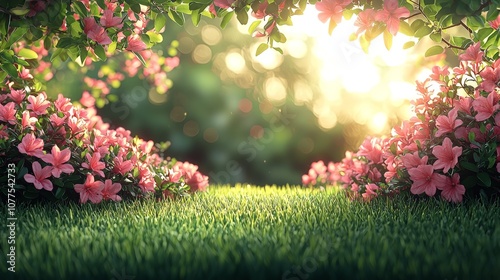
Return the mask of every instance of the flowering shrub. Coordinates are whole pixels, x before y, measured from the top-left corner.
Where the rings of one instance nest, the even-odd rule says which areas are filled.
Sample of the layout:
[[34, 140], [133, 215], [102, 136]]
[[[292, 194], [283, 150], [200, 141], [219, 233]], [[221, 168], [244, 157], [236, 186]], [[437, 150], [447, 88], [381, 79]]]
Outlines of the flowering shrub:
[[500, 139], [500, 59], [489, 63], [485, 58], [478, 42], [460, 56], [460, 65], [452, 69], [435, 66], [430, 77], [422, 82], [417, 82], [418, 99], [412, 101], [412, 105], [414, 116], [392, 130], [391, 137], [385, 138], [367, 138], [356, 153], [348, 152], [342, 162], [325, 165], [323, 161], [312, 163], [311, 168], [302, 178], [303, 184], [312, 186], [331, 185], [339, 185], [353, 198], [361, 197], [367, 201], [379, 195], [390, 195], [409, 190], [412, 194], [432, 196], [439, 194], [444, 200], [460, 203], [464, 196], [477, 197], [499, 196], [500, 190], [500, 148], [498, 144]]
[[[34, 91], [32, 77], [27, 76], [23, 78], [14, 78], [5, 85], [0, 88], [0, 168], [2, 181], [7, 182], [7, 167], [14, 164], [16, 179], [15, 191], [23, 193], [25, 198], [32, 199], [40, 197], [78, 200], [82, 203], [90, 202], [98, 203], [104, 200], [120, 201], [124, 198], [149, 197], [154, 196], [158, 198], [184, 196], [191, 192], [206, 190], [208, 178], [200, 173], [195, 165], [160, 158], [157, 153], [158, 149], [152, 141], [147, 141], [131, 136], [131, 132], [122, 128], [112, 129], [97, 116], [91, 97], [87, 96], [85, 104], [90, 105], [89, 108], [74, 107], [69, 99], [60, 94], [55, 101], [49, 100], [44, 91]], [[3, 195], [7, 195], [8, 186], [4, 184], [1, 189]]]

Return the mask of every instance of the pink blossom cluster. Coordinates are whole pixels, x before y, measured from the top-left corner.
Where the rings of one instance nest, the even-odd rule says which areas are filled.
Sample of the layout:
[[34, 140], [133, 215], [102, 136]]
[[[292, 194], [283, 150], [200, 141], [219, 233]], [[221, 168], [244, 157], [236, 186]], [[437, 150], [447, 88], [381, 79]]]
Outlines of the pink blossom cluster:
[[0, 167], [9, 163], [21, 163], [16, 169], [26, 184], [20, 178], [17, 183], [21, 186], [16, 191], [28, 192], [45, 191], [52, 192], [57, 199], [63, 196], [78, 198], [81, 203], [91, 202], [98, 203], [104, 200], [120, 201], [123, 196], [132, 197], [144, 197], [152, 195], [162, 196], [166, 191], [173, 196], [181, 196], [191, 192], [205, 190], [208, 184], [208, 177], [200, 173], [197, 166], [186, 162], [167, 161], [158, 156], [154, 143], [131, 136], [131, 132], [122, 128], [112, 129], [97, 115], [94, 107], [84, 108], [76, 107], [60, 93], [55, 101], [50, 101], [44, 91], [36, 92], [31, 88], [19, 86], [29, 84], [31, 80], [27, 79], [8, 83], [0, 89]]
[[[375, 9], [365, 9], [358, 14], [355, 24], [358, 28], [356, 32], [357, 35], [369, 30], [377, 23], [383, 23], [392, 35], [396, 35], [400, 26], [400, 19], [410, 16], [410, 11], [405, 7], [399, 7], [398, 0], [385, 0], [382, 9], [377, 10]], [[342, 19], [344, 10], [350, 5], [353, 4], [353, 0], [323, 0], [314, 4], [319, 13], [318, 18], [325, 23], [328, 21], [334, 22], [336, 24], [340, 23]]]
[[[111, 44], [113, 41], [124, 44], [124, 49], [131, 51], [140, 51], [147, 48], [146, 44], [141, 40], [140, 36], [145, 30], [148, 21], [146, 15], [147, 10], [143, 10], [139, 13], [135, 13], [131, 9], [125, 10], [125, 4], [114, 0], [110, 0], [104, 1], [105, 9], [95, 3], [91, 3], [87, 0], [82, 2], [90, 15], [92, 9], [91, 5], [96, 5], [95, 8], [99, 10], [100, 17], [88, 16], [82, 19], [83, 31], [88, 38], [97, 44], [105, 46]], [[74, 18], [80, 21], [80, 16], [75, 13]], [[129, 35], [125, 35], [127, 30], [134, 31]], [[66, 30], [68, 26], [63, 26], [62, 29]]]
[[492, 63], [485, 61], [481, 45], [477, 43], [469, 47], [460, 57], [459, 67], [452, 68], [435, 66], [429, 78], [416, 84], [419, 98], [411, 102], [414, 116], [394, 128], [389, 138], [367, 138], [356, 153], [347, 152], [345, 158], [338, 163], [329, 162], [327, 166], [321, 161], [313, 163], [308, 173], [302, 177], [303, 185], [340, 185], [353, 197], [362, 197], [367, 200], [379, 195], [388, 195], [408, 190], [415, 195], [424, 194], [428, 196], [439, 194], [445, 200], [458, 203], [462, 201], [465, 195], [476, 196], [498, 196], [500, 192], [498, 184], [500, 180], [500, 59]]

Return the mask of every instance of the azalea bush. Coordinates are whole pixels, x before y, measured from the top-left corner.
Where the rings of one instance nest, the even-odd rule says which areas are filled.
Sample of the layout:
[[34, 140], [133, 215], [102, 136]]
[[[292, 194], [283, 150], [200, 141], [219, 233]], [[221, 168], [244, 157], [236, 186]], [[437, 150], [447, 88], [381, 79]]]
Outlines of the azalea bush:
[[460, 56], [460, 66], [453, 68], [435, 66], [429, 78], [417, 83], [418, 99], [412, 101], [413, 117], [393, 129], [390, 137], [382, 138], [367, 138], [356, 153], [348, 152], [341, 162], [325, 165], [323, 161], [313, 163], [308, 173], [303, 176], [303, 184], [315, 186], [339, 185], [353, 198], [361, 197], [368, 200], [380, 195], [392, 195], [407, 191], [413, 194], [431, 196], [440, 195], [443, 199], [453, 202], [461, 202], [465, 196], [472, 197], [498, 197], [500, 193], [500, 148], [498, 144], [500, 139], [500, 85], [500, 59], [490, 64], [486, 60], [478, 42]]
[[198, 166], [185, 162], [177, 162], [172, 159], [163, 159], [158, 154], [164, 145], [156, 145], [151, 141], [147, 141], [131, 136], [131, 132], [123, 128], [112, 129], [97, 116], [95, 107], [85, 108], [73, 106], [69, 99], [60, 94], [56, 100], [49, 100], [45, 92], [34, 90], [31, 76], [26, 76], [21, 73], [20, 77], [8, 82], [0, 88], [0, 163], [2, 182], [10, 182], [1, 186], [2, 196], [12, 192], [21, 193], [28, 199], [45, 198], [78, 200], [82, 203], [90, 202], [98, 203], [104, 200], [119, 201], [123, 198], [155, 197], [159, 198], [184, 196], [191, 192], [205, 190], [208, 184], [208, 178], [197, 171]]

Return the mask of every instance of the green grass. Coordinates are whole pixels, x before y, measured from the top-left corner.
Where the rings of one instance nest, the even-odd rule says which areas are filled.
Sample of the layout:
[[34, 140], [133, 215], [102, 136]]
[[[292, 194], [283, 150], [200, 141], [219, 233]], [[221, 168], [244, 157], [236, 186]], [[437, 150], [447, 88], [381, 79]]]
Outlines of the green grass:
[[[183, 200], [171, 202], [133, 202], [99, 205], [17, 206], [17, 223], [16, 244], [17, 256], [16, 273], [6, 273], [7, 232], [2, 229], [0, 243], [2, 255], [1, 279], [133, 279], [221, 279], [429, 279], [494, 279], [500, 274], [500, 207], [498, 203], [485, 205], [477, 201], [457, 206], [433, 199], [418, 200], [408, 197], [375, 200], [371, 203], [351, 202], [341, 193], [332, 191], [314, 191], [296, 188], [239, 188], [219, 187]], [[0, 219], [6, 221], [6, 214], [3, 210]]]

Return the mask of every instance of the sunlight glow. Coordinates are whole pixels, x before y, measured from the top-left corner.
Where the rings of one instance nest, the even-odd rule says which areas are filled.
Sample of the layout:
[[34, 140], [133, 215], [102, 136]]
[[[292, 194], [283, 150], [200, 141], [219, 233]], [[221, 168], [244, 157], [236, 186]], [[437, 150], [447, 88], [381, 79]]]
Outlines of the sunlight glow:
[[212, 52], [210, 48], [206, 45], [204, 44], [200, 44], [196, 46], [192, 54], [192, 58], [196, 63], [201, 64], [205, 64], [209, 62], [211, 60], [212, 56]]
[[[412, 39], [400, 33], [393, 37], [391, 50], [386, 49], [382, 35], [371, 42], [368, 53], [363, 52], [358, 40], [349, 41], [350, 36], [358, 29], [354, 25], [356, 15], [349, 20], [343, 20], [335, 29], [331, 35], [328, 34], [328, 25], [318, 20], [318, 11], [314, 8], [304, 10], [304, 15], [294, 17], [293, 26], [280, 26], [280, 31], [287, 35], [287, 43], [275, 45], [282, 48], [285, 54], [297, 59], [313, 56], [307, 68], [297, 63], [297, 67], [307, 69], [305, 73], [317, 73], [317, 81], [295, 81], [288, 87], [284, 79], [273, 77], [267, 79], [264, 84], [264, 93], [267, 99], [274, 104], [284, 101], [289, 92], [295, 104], [309, 106], [316, 117], [320, 128], [327, 130], [332, 128], [338, 123], [346, 124], [354, 122], [361, 125], [366, 125], [372, 133], [382, 134], [389, 129], [389, 120], [405, 117], [409, 107], [408, 101], [416, 97], [415, 83], [416, 75], [414, 69], [419, 66], [411, 49], [403, 50], [403, 45]], [[280, 71], [284, 56], [270, 49], [255, 57], [256, 48], [266, 40], [262, 39], [256, 41], [250, 48], [252, 65], [256, 71], [264, 73], [273, 70]], [[239, 53], [230, 53], [225, 57], [226, 67], [233, 72], [245, 71]], [[248, 27], [236, 24], [237, 30], [243, 34], [248, 34]], [[264, 20], [257, 29], [262, 32]]]
[[284, 101], [285, 97], [286, 99], [287, 91], [283, 80], [276, 77], [271, 77], [266, 80], [265, 85], [265, 93], [267, 98], [272, 102], [279, 102]]
[[357, 93], [367, 93], [371, 91], [380, 81], [380, 76], [378, 68], [374, 65], [368, 62], [364, 62], [360, 63], [355, 63], [345, 68], [341, 75], [341, 80], [343, 85], [346, 90], [354, 94]]
[[211, 45], [215, 45], [219, 43], [222, 38], [222, 34], [219, 28], [216, 27], [212, 25], [205, 25], [202, 29], [201, 36], [202, 34], [202, 39], [206, 44]]
[[375, 133], [379, 133], [383, 132], [386, 128], [387, 126], [388, 118], [386, 114], [382, 112], [377, 112], [379, 113], [374, 114], [371, 120], [369, 125], [371, 130]]
[[226, 65], [228, 69], [237, 74], [241, 74], [245, 71], [246, 67], [246, 63], [245, 60], [241, 54], [234, 52], [230, 52], [230, 53], [226, 55], [225, 60]]
[[275, 50], [269, 49], [265, 51], [258, 56], [255, 56], [255, 53], [260, 43], [252, 44], [251, 51], [253, 61], [255, 61], [266, 70], [272, 70], [278, 67], [282, 64], [283, 60], [283, 56]]

